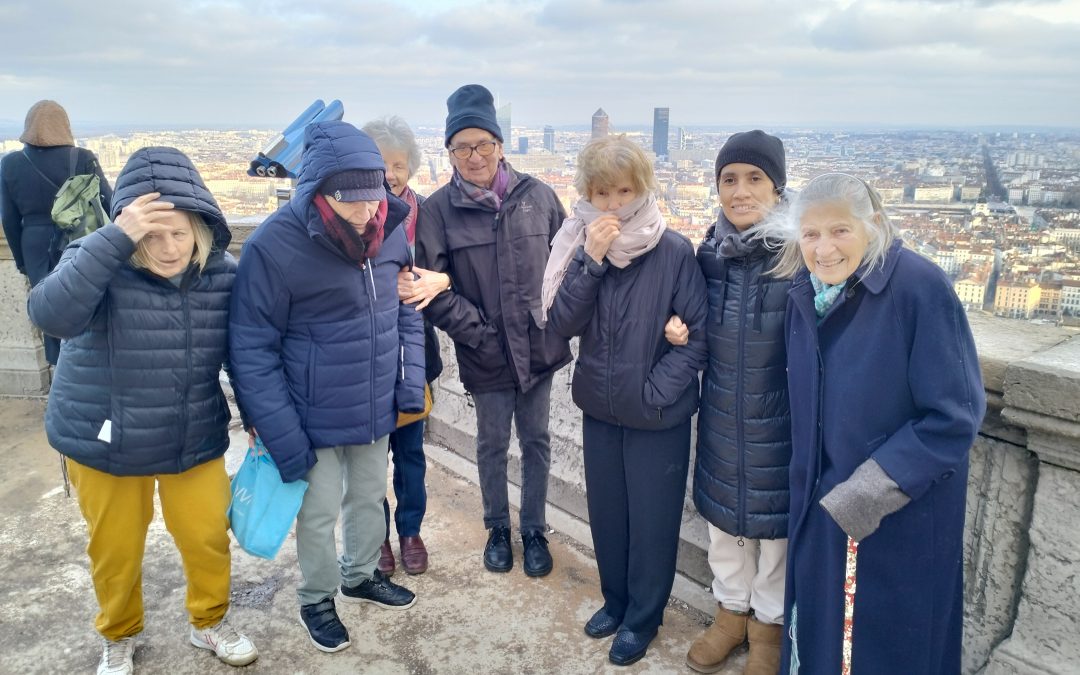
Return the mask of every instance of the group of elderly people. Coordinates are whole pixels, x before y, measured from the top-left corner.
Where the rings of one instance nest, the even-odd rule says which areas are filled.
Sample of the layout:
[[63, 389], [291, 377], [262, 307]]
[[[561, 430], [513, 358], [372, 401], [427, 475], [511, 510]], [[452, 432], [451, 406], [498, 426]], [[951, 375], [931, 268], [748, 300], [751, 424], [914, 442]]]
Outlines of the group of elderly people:
[[334, 653], [351, 644], [335, 599], [402, 611], [416, 603], [416, 594], [389, 579], [396, 569], [386, 488], [388, 453], [393, 457], [394, 518], [402, 570], [420, 575], [429, 564], [420, 530], [426, 507], [423, 417], [431, 408], [431, 383], [442, 370], [435, 326], [453, 340], [460, 379], [475, 408], [487, 571], [505, 574], [515, 565], [506, 471], [511, 425], [516, 424], [521, 453], [520, 552], [525, 575], [542, 578], [553, 570], [545, 513], [550, 458], [549, 407], [553, 374], [573, 359], [573, 400], [582, 410], [587, 502], [603, 602], [583, 628], [595, 640], [614, 635], [607, 658], [618, 666], [639, 661], [658, 632], [673, 582], [691, 451], [691, 418], [699, 412], [692, 499], [709, 526], [716, 618], [689, 648], [688, 667], [714, 673], [748, 642], [745, 673], [805, 672], [948, 673], [959, 671], [962, 617], [962, 541], [967, 455], [985, 408], [975, 349], [962, 309], [942, 271], [904, 247], [871, 185], [846, 174], [819, 175], [797, 193], [788, 189], [783, 143], [762, 130], [733, 134], [720, 150], [714, 168], [721, 213], [698, 247], [666, 226], [650, 158], [625, 136], [594, 140], [579, 154], [575, 186], [581, 197], [568, 217], [552, 188], [508, 163], [490, 91], [473, 83], [448, 98], [444, 143], [454, 169], [451, 181], [424, 200], [408, 184], [421, 159], [410, 129], [399, 117], [377, 120], [360, 129], [341, 121], [310, 124], [294, 197], [251, 234], [238, 263], [225, 250], [231, 236], [221, 212], [189, 158], [169, 147], [136, 151], [117, 180], [109, 225], [69, 245], [53, 271], [31, 289], [29, 315], [45, 333], [63, 340], [45, 418], [50, 442], [63, 456], [89, 530], [88, 548], [104, 646], [97, 673], [132, 673], [134, 636], [142, 630], [141, 564], [156, 484], [165, 520], [184, 561], [191, 643], [236, 666], [256, 660], [256, 646], [228, 623], [230, 566], [225, 465], [229, 412], [217, 377], [225, 364], [251, 441], [262, 439], [284, 481], [308, 481], [296, 524], [299, 618], [315, 648]]

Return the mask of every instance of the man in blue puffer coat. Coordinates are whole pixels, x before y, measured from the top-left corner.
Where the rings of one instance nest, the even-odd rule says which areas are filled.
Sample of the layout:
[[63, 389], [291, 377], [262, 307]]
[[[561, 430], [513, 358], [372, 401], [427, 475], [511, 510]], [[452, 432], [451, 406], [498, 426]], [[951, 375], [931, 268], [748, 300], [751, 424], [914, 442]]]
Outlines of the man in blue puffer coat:
[[[309, 484], [296, 524], [298, 557], [304, 582], [298, 590], [302, 620], [315, 647], [330, 653], [349, 647], [349, 634], [338, 618], [333, 600], [340, 586], [343, 601], [373, 603], [385, 608], [404, 609], [415, 603], [415, 594], [391, 582], [375, 568], [384, 536], [383, 501], [386, 491], [387, 437], [395, 428], [398, 411], [419, 412], [424, 408], [423, 317], [397, 299], [397, 273], [411, 264], [405, 232], [400, 226], [409, 208], [386, 189], [383, 160], [374, 141], [347, 122], [322, 122], [307, 127], [299, 181], [293, 199], [264, 222], [245, 244], [237, 274], [230, 320], [231, 357], [238, 395], [250, 422], [270, 452], [284, 481], [307, 480]], [[338, 565], [334, 528], [341, 512], [343, 551]]]

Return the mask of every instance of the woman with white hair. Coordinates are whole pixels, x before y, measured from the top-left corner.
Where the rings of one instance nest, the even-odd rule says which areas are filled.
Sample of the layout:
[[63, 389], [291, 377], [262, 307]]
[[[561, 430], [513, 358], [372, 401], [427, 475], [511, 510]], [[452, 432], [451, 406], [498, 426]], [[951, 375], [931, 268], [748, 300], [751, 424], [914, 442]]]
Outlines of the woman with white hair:
[[793, 444], [783, 672], [959, 673], [960, 669], [963, 608], [963, 536], [968, 455], [986, 407], [975, 346], [962, 308], [945, 274], [929, 260], [904, 247], [873, 189], [859, 178], [833, 172], [813, 179], [793, 201], [788, 211], [759, 225], [758, 232], [784, 241], [776, 273], [793, 277], [787, 316], [787, 350]]
[[[413, 415], [399, 417], [398, 428], [390, 434], [389, 445], [394, 466], [393, 483], [396, 505], [394, 515], [402, 566], [407, 574], [421, 574], [428, 569], [428, 554], [420, 533], [427, 500], [425, 483], [426, 463], [423, 446], [424, 418]], [[408, 204], [409, 214], [404, 225], [410, 249], [414, 250], [420, 204], [425, 200], [408, 186], [409, 181], [419, 168], [421, 157], [413, 132], [401, 117], [391, 116], [366, 123], [363, 129], [375, 142], [386, 164], [386, 180], [393, 194]], [[449, 287], [449, 275], [414, 267], [410, 270], [403, 270], [399, 275], [399, 297], [404, 303], [416, 304], [417, 312], [427, 305], [433, 297]], [[440, 374], [443, 368], [438, 340], [434, 327], [424, 320], [426, 396], [430, 397], [431, 384]], [[381, 547], [378, 569], [388, 576], [393, 574], [396, 563], [390, 543], [390, 507], [385, 499], [386, 537]]]

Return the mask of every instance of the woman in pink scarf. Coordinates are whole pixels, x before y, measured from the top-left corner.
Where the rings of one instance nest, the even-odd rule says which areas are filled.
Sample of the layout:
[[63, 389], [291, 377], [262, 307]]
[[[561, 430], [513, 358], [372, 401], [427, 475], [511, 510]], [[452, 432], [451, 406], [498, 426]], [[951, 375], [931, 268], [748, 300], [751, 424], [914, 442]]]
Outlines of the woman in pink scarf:
[[[583, 196], [554, 239], [541, 293], [547, 328], [564, 337], [581, 336], [573, 380], [573, 400], [583, 410], [583, 446], [588, 510], [604, 603], [583, 628], [588, 636], [598, 639], [615, 634], [608, 657], [615, 665], [630, 665], [643, 657], [660, 624], [673, 581], [690, 449], [690, 420], [698, 405], [698, 373], [705, 365], [706, 288], [691, 242], [666, 227], [653, 195], [655, 181], [650, 161], [637, 145], [622, 136], [594, 140], [579, 154], [576, 188]], [[673, 347], [664, 337], [664, 321], [674, 312], [690, 327], [688, 344]]]

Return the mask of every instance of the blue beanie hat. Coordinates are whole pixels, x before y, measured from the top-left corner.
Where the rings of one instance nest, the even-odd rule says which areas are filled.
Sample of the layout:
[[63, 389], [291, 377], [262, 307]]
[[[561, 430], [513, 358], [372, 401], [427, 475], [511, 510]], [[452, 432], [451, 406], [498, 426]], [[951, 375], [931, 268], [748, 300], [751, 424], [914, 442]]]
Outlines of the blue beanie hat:
[[715, 178], [719, 178], [720, 173], [724, 166], [734, 163], [744, 163], [758, 167], [771, 179], [776, 189], [780, 190], [786, 186], [786, 166], [784, 146], [781, 140], [760, 130], [736, 133], [729, 137], [718, 154], [715, 166]]
[[448, 111], [445, 128], [445, 146], [449, 146], [451, 138], [463, 129], [476, 128], [488, 131], [494, 135], [499, 142], [503, 142], [503, 137], [497, 121], [493, 97], [489, 90], [479, 84], [469, 84], [461, 87], [451, 94], [447, 100]]

